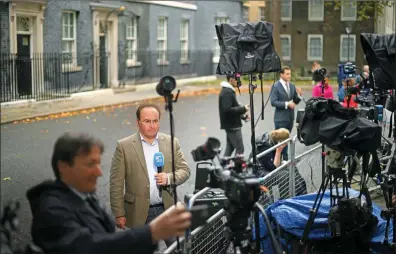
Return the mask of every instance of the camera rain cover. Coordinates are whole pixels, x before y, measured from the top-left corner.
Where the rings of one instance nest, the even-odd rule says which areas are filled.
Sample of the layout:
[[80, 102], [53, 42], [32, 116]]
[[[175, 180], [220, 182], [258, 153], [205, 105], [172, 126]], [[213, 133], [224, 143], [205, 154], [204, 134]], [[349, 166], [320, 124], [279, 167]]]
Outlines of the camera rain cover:
[[370, 69], [369, 82], [373, 84], [378, 88], [383, 89], [396, 89], [396, 34], [380, 34], [362, 33], [360, 37], [363, 50]]
[[281, 65], [279, 57], [275, 51], [272, 34], [273, 30], [273, 26], [271, 23], [259, 21], [261, 22], [235, 24], [229, 23], [220, 24], [215, 26], [221, 53], [216, 73], [222, 75], [238, 73], [242, 75], [252, 73], [262, 73], [277, 72], [281, 70]]

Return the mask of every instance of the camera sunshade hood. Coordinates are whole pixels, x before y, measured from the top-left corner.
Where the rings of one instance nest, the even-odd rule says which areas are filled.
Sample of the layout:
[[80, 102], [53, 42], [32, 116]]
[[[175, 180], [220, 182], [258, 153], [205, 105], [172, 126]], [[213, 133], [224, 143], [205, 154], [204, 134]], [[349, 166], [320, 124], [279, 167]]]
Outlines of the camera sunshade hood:
[[370, 73], [369, 77], [370, 83], [381, 89], [396, 89], [396, 34], [383, 34], [361, 33], [360, 37], [363, 50], [368, 64], [370, 69]]
[[226, 23], [215, 26], [221, 52], [219, 62], [216, 73], [222, 75], [233, 74], [237, 73], [241, 74], [279, 72], [281, 67], [279, 56], [275, 52], [272, 33], [273, 31], [273, 26], [271, 23], [259, 21], [261, 22], [252, 22], [236, 24], [230, 23]]

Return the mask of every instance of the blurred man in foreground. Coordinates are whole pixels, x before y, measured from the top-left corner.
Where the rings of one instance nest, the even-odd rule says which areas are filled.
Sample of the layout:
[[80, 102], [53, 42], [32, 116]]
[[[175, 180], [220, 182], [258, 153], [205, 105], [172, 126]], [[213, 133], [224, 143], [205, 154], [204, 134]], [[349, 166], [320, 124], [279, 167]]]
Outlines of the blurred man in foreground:
[[52, 158], [52, 165], [56, 181], [46, 181], [28, 190], [27, 194], [33, 215], [32, 228], [32, 236], [34, 243], [40, 247], [46, 253], [94, 254], [153, 253], [159, 240], [166, 239], [170, 237], [181, 236], [190, 224], [191, 214], [185, 211], [184, 207], [180, 204], [167, 210], [148, 225], [116, 233], [116, 225], [114, 219], [100, 205], [95, 195], [98, 177], [102, 176], [100, 164], [104, 148], [102, 142], [86, 134], [80, 133], [66, 133], [56, 141]]

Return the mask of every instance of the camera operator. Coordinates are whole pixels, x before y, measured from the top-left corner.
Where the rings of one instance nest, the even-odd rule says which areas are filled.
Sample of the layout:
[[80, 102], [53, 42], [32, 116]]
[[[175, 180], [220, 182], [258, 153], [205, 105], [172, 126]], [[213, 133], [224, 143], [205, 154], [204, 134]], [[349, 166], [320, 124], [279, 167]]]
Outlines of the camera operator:
[[32, 226], [32, 236], [34, 243], [40, 247], [45, 253], [84, 254], [110, 254], [115, 253], [119, 254], [126, 253], [153, 253], [159, 240], [167, 239], [171, 237], [182, 236], [184, 232], [191, 224], [191, 214], [185, 210], [184, 206], [180, 204], [167, 210], [152, 221], [147, 225], [116, 233], [115, 219], [99, 204], [95, 194], [98, 177], [102, 176], [101, 163], [101, 156], [104, 150], [102, 142], [87, 134], [81, 133], [65, 133], [56, 141], [52, 157], [52, 167], [56, 177], [55, 181], [45, 181], [28, 190], [27, 195], [33, 215]]
[[242, 106], [237, 100], [235, 90], [237, 86], [237, 81], [233, 75], [227, 75], [227, 81], [221, 82], [222, 89], [219, 96], [219, 110], [221, 129], [224, 129], [226, 132], [226, 137], [227, 141], [226, 148], [224, 154], [225, 157], [229, 157], [233, 153], [234, 149], [238, 155], [244, 153], [244, 149], [242, 133], [241, 129], [242, 125], [241, 118], [246, 121], [251, 117], [248, 115], [249, 109], [249, 105]]

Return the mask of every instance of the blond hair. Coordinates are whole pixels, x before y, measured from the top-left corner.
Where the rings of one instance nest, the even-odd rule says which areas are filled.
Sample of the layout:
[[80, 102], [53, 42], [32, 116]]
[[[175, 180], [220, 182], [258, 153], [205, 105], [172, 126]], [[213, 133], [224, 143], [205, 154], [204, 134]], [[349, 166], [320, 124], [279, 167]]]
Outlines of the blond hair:
[[272, 141], [276, 143], [282, 142], [290, 137], [290, 131], [284, 128], [279, 128], [281, 129], [274, 130], [270, 132], [270, 136]]

